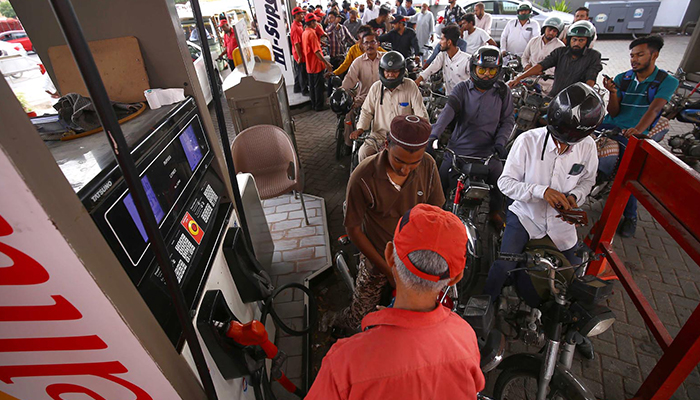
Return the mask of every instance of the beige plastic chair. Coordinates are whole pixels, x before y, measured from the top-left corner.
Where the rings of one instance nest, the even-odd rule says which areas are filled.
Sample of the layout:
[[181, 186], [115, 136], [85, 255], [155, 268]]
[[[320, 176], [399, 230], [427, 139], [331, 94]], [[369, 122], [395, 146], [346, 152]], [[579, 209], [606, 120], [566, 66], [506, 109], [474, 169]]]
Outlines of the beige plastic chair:
[[309, 222], [302, 193], [303, 189], [303, 182], [300, 164], [291, 139], [283, 129], [273, 125], [257, 125], [248, 128], [239, 133], [233, 141], [231, 151], [234, 164], [238, 172], [246, 172], [253, 175], [261, 200], [269, 199], [292, 191], [299, 195], [307, 226]]

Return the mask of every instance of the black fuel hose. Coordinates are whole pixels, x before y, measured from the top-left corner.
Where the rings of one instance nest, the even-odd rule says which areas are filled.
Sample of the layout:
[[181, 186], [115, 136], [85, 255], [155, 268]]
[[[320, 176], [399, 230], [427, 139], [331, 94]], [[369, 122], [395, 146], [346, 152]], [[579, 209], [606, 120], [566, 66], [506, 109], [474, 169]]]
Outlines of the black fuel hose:
[[[272, 316], [275, 325], [288, 334], [294, 336], [301, 336], [310, 333], [317, 322], [317, 305], [316, 300], [310, 289], [299, 283], [293, 282], [284, 285], [278, 288], [264, 301], [264, 305], [262, 310], [261, 321], [265, 321], [268, 314]], [[301, 330], [295, 330], [285, 324], [274, 309], [274, 300], [279, 294], [288, 289], [299, 289], [307, 295], [309, 300], [308, 305], [309, 321], [308, 326]]]
[[[293, 282], [284, 285], [276, 289], [263, 303], [261, 318], [262, 322], [266, 321], [268, 313], [271, 316], [276, 326], [288, 334], [294, 336], [301, 336], [309, 334], [315, 326], [317, 322], [317, 302], [310, 289], [299, 283]], [[289, 289], [298, 289], [305, 293], [308, 297], [308, 319], [309, 323], [303, 330], [297, 330], [293, 329], [284, 323], [274, 308], [274, 299], [282, 292]], [[271, 382], [267, 375], [265, 367], [261, 368], [259, 380], [263, 389], [264, 399], [273, 400], [277, 400], [273, 392], [271, 386]], [[303, 399], [306, 394], [298, 387], [294, 394]], [[258, 392], [256, 390], [256, 399], [260, 399]]]

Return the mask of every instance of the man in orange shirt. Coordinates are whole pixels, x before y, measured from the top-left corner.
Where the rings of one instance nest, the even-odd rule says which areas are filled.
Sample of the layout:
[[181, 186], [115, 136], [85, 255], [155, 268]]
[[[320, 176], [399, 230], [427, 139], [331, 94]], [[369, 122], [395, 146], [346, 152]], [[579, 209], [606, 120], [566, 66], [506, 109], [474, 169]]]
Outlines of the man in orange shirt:
[[294, 20], [291, 26], [290, 33], [292, 48], [292, 52], [295, 64], [295, 72], [294, 93], [301, 93], [304, 95], [308, 95], [308, 77], [305, 60], [303, 55], [302, 44], [303, 26], [302, 22], [304, 18], [305, 11], [299, 7], [295, 7], [292, 11], [293, 18]]
[[305, 16], [306, 28], [302, 35], [302, 46], [303, 56], [306, 62], [306, 68], [309, 78], [309, 92], [312, 108], [317, 111], [321, 111], [326, 110], [324, 94], [324, 71], [332, 71], [332, 65], [325, 59], [321, 50], [320, 40], [316, 33], [317, 22], [317, 18], [314, 14], [310, 13]]
[[392, 242], [387, 243], [384, 255], [396, 282], [396, 297], [394, 306], [367, 315], [362, 322], [363, 332], [335, 343], [323, 360], [318, 376], [305, 399], [309, 400], [360, 399], [461, 399], [476, 400], [478, 391], [484, 390], [485, 381], [480, 365], [480, 354], [475, 333], [468, 323], [459, 316], [437, 302], [439, 292], [447, 285], [454, 285], [462, 278], [467, 253], [467, 234], [462, 222], [453, 214], [428, 204], [419, 204], [411, 209], [399, 220]]

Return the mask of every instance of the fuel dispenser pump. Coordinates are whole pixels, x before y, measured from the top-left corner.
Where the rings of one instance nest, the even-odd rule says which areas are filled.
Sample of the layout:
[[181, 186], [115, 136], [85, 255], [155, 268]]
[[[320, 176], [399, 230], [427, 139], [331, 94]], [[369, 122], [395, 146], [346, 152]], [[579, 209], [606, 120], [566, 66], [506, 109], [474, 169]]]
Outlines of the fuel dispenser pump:
[[[30, 196], [51, 223], [64, 252], [72, 253], [71, 266], [50, 275], [54, 286], [40, 285], [29, 290], [0, 291], [0, 304], [20, 303], [37, 304], [33, 298], [61, 293], [69, 303], [56, 301], [56, 308], [70, 303], [85, 320], [84, 325], [100, 326], [103, 355], [123, 369], [104, 371], [104, 381], [86, 380], [82, 389], [65, 378], [69, 373], [56, 373], [54, 377], [28, 377], [11, 382], [0, 382], [0, 391], [21, 398], [43, 399], [58, 398], [56, 385], [73, 393], [94, 393], [105, 398], [129, 398], [108, 384], [118, 378], [122, 383], [138, 382], [139, 398], [238, 399], [252, 398], [246, 382], [251, 381], [257, 399], [267, 379], [264, 359], [273, 359], [272, 377], [299, 395], [279, 369], [285, 358], [268, 339], [278, 327], [291, 334], [306, 334], [310, 327], [298, 332], [283, 324], [273, 307], [274, 298], [289, 286], [275, 289], [254, 254], [256, 238], [246, 238], [246, 224], [239, 204], [233, 164], [217, 138], [171, 2], [70, 0], [81, 23], [67, 24], [40, 0], [26, 0], [12, 3], [52, 77], [61, 85], [48, 55], [52, 47], [65, 45], [65, 37], [82, 37], [84, 42], [132, 36], [138, 39], [151, 87], [185, 87], [186, 100], [144, 113], [121, 126], [103, 118], [110, 102], [106, 94], [94, 89], [101, 76], [95, 67], [90, 75], [79, 57], [91, 54], [86, 44], [81, 55], [71, 48], [107, 132], [64, 142], [53, 142], [43, 147], [34, 127], [17, 109], [5, 82], [0, 82], [0, 97], [11, 106], [0, 108], [0, 162], [19, 178], [11, 190]], [[44, 352], [26, 346], [9, 350], [20, 354], [12, 359], [0, 359], [0, 368], [16, 368], [26, 362], [73, 365], [85, 361], [87, 355], [76, 352]], [[35, 338], [36, 324], [0, 318], [0, 331], [7, 332], [15, 344], [20, 337]], [[10, 191], [0, 192], [0, 216], [18, 215]], [[36, 231], [23, 230], [20, 241], [11, 245], [27, 250], [36, 247]], [[73, 321], [51, 321], [51, 335], [64, 335], [78, 325]], [[82, 287], [89, 287], [94, 301], [80, 300]], [[240, 333], [227, 336], [223, 325], [240, 327]], [[90, 23], [98, 15], [110, 15], [98, 25]], [[66, 6], [68, 1], [51, 0], [53, 6]], [[23, 220], [15, 218], [12, 225], [23, 226]], [[46, 243], [42, 246], [52, 249], [56, 243]], [[191, 333], [181, 319], [189, 320]], [[53, 343], [69, 338], [51, 338]], [[71, 279], [56, 278], [62, 273]]]

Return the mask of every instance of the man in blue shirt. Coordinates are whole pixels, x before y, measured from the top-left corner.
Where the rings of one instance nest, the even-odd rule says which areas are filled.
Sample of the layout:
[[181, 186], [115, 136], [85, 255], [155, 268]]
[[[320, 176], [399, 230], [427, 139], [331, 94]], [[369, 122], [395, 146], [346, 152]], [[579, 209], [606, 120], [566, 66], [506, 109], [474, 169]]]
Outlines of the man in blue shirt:
[[[665, 41], [659, 36], [653, 35], [634, 40], [629, 44], [632, 70], [618, 74], [613, 80], [605, 75], [604, 84], [610, 94], [610, 98], [607, 108], [608, 114], [605, 118], [601, 127], [608, 128], [619, 127], [623, 134], [615, 139], [621, 144], [619, 157], [623, 154], [629, 137], [633, 135], [647, 136], [652, 128], [656, 125], [663, 107], [670, 99], [677, 88], [679, 83], [676, 78], [655, 66], [656, 61]], [[624, 218], [617, 232], [623, 237], [631, 237], [635, 235], [637, 220], [637, 200], [631, 195], [623, 214]], [[612, 174], [617, 163], [617, 155], [601, 157], [599, 164], [599, 171], [608, 175]], [[655, 141], [660, 141], [668, 129], [653, 136]]]

